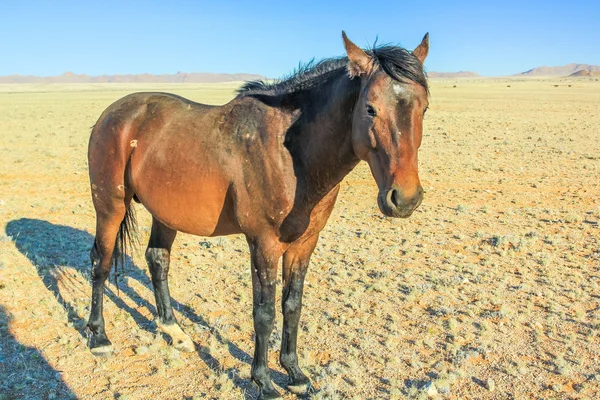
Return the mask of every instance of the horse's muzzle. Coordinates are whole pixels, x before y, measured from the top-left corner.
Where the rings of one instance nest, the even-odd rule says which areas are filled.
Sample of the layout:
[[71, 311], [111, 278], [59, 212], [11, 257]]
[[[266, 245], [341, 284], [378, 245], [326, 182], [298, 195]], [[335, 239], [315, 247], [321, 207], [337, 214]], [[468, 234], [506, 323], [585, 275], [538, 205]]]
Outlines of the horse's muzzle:
[[388, 191], [380, 191], [378, 197], [378, 206], [383, 214], [390, 217], [406, 218], [410, 216], [413, 212], [421, 203], [423, 199], [423, 190], [420, 185], [411, 197], [405, 196], [401, 188], [393, 185]]

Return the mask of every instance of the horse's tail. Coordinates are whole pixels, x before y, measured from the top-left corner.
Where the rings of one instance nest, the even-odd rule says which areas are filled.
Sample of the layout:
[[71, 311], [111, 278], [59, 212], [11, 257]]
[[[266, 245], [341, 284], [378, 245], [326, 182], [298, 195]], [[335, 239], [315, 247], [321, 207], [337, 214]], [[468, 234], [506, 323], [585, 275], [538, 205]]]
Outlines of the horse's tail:
[[134, 208], [129, 204], [126, 211], [125, 216], [120, 225], [115, 244], [113, 255], [114, 279], [118, 291], [119, 289], [117, 279], [119, 275], [118, 269], [119, 263], [121, 266], [121, 271], [124, 275], [125, 267], [125, 255], [129, 252], [131, 256], [131, 250], [137, 249], [139, 242], [136, 234], [137, 228], [137, 222]]

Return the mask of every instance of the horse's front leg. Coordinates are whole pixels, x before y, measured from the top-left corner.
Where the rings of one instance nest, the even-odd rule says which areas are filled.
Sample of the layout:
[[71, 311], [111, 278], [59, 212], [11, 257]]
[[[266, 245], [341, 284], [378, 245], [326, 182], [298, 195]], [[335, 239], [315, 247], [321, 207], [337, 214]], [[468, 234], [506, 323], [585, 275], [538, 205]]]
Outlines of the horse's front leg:
[[282, 253], [278, 244], [268, 242], [255, 239], [248, 239], [251, 255], [252, 282], [253, 288], [253, 315], [255, 334], [255, 349], [251, 372], [252, 380], [259, 386], [260, 392], [259, 399], [272, 399], [279, 398], [280, 394], [274, 387], [271, 380], [268, 365], [268, 342], [274, 326], [275, 310], [275, 295], [278, 263]]
[[283, 254], [283, 280], [282, 309], [284, 318], [280, 358], [281, 365], [287, 371], [289, 378], [288, 389], [293, 393], [301, 395], [307, 393], [311, 383], [308, 378], [301, 370], [298, 365], [297, 344], [298, 325], [301, 313], [304, 281], [309, 262], [318, 240], [318, 233], [306, 239], [297, 241]]

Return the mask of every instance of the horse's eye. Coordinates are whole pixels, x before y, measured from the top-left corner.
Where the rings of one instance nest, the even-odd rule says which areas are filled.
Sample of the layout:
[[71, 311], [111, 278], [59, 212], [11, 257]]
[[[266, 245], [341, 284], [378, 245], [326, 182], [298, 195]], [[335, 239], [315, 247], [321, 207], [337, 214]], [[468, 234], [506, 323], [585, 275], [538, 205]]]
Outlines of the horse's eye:
[[367, 105], [366, 108], [367, 115], [371, 117], [375, 117], [377, 114], [377, 113], [373, 106], [369, 105]]

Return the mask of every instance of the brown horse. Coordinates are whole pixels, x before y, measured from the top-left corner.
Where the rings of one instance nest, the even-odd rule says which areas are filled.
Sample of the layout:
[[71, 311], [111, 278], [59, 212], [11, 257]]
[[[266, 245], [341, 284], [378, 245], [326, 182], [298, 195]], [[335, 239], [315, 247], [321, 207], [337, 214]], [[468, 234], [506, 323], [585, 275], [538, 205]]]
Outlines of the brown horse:
[[250, 376], [260, 389], [260, 399], [280, 397], [271, 381], [267, 364], [268, 341], [274, 325], [278, 262], [282, 259], [283, 281], [282, 309], [284, 318], [280, 362], [289, 375], [289, 389], [296, 393], [306, 392], [310, 381], [298, 366], [296, 345], [305, 274], [319, 235], [332, 211], [342, 179], [362, 160], [368, 163], [379, 189], [377, 201], [382, 214], [392, 217], [408, 217], [421, 203], [423, 194], [418, 175], [418, 149], [421, 143], [423, 118], [428, 105], [428, 88], [423, 66], [429, 47], [428, 34], [413, 52], [393, 45], [361, 50], [342, 33], [348, 57], [329, 59], [303, 68], [287, 79], [271, 84], [260, 81], [246, 83], [233, 100], [222, 106], [202, 105], [174, 95], [161, 93], [135, 93], [120, 99], [104, 111], [92, 130], [88, 155], [92, 197], [97, 216], [95, 243], [91, 252], [93, 289], [89, 323], [91, 352], [98, 355], [112, 353], [112, 346], [106, 335], [102, 310], [104, 284], [114, 263], [123, 250], [134, 222], [130, 207], [132, 199], [143, 204], [153, 217], [151, 233], [146, 253], [157, 305], [159, 329], [171, 336], [176, 348], [193, 352], [194, 344], [179, 326], [173, 314], [167, 279], [171, 247], [178, 231], [204, 236], [214, 236], [244, 233], [251, 253], [255, 349]]

